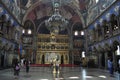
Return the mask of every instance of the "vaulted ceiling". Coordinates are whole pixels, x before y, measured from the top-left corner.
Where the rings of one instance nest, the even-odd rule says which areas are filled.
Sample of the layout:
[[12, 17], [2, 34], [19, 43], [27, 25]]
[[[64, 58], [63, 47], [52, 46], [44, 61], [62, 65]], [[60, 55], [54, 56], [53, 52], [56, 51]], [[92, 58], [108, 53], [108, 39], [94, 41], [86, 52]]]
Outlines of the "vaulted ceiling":
[[[53, 14], [53, 5], [52, 2], [53, 0], [39, 0], [39, 1], [33, 3], [33, 4], [31, 4], [31, 7], [29, 7], [29, 9], [27, 11], [23, 19], [23, 24], [27, 20], [35, 21], [36, 23], [35, 23], [37, 27], [42, 21], [50, 17]], [[82, 3], [79, 3], [78, 0], [61, 0], [60, 13], [66, 19], [68, 20], [71, 21], [72, 24], [75, 24], [75, 23], [80, 23], [80, 24], [84, 23], [84, 20], [83, 21], [82, 14], [80, 13], [80, 9], [82, 11], [85, 10], [86, 7], [86, 5], [83, 5], [83, 4], [85, 4], [85, 1], [82, 1]], [[82, 7], [79, 5], [82, 4]], [[58, 0], [58, 1], [60, 1]], [[28, 4], [27, 4], [28, 5]], [[30, 5], [30, 4], [29, 4]], [[39, 22], [39, 23], [38, 23]]]
[[[27, 24], [28, 25], [26, 26], [31, 25], [26, 23], [32, 22], [33, 23], [32, 26], [35, 25], [33, 26], [37, 29], [38, 25], [39, 27], [41, 23], [42, 24], [42, 22], [46, 20], [54, 13], [53, 4], [54, 1], [59, 1], [60, 3], [60, 15], [65, 18], [65, 19], [69, 21], [71, 27], [76, 26], [80, 28], [74, 28], [77, 29], [81, 29], [85, 27], [90, 23], [105, 10], [115, 1], [117, 0], [2, 0], [3, 3], [7, 6], [10, 11], [12, 11], [12, 12], [22, 25], [23, 25]], [[44, 25], [44, 24], [42, 25], [43, 27]]]

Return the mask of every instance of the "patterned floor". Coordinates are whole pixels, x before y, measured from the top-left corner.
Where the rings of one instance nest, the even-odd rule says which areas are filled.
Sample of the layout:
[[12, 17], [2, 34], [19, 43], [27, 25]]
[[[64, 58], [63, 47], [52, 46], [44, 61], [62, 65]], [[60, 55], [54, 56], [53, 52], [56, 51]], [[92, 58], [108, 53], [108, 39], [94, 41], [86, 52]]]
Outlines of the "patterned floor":
[[116, 77], [110, 77], [109, 73], [107, 71], [98, 69], [81, 68], [79, 67], [61, 67], [60, 69], [60, 73], [54, 73], [53, 75], [53, 72], [51, 68], [49, 67], [32, 67], [31, 66], [30, 71], [28, 74], [26, 73], [24, 68], [21, 68], [20, 74], [18, 78], [15, 78], [14, 74], [13, 76], [13, 71], [12, 69], [0, 70], [0, 80], [116, 80]]

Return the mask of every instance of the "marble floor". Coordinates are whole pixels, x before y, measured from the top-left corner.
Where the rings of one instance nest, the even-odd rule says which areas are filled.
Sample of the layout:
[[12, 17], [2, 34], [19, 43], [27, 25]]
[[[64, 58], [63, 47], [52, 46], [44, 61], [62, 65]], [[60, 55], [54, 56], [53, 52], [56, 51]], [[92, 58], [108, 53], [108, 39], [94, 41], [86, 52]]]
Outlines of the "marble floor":
[[83, 68], [77, 67], [61, 67], [60, 69], [60, 73], [58, 74], [53, 73], [52, 69], [49, 67], [30, 67], [30, 72], [28, 74], [26, 73], [24, 68], [21, 68], [20, 74], [18, 78], [16, 79], [14, 75], [13, 74], [13, 70], [11, 69], [0, 70], [0, 80], [116, 80], [116, 77], [110, 77], [109, 73], [107, 72], [109, 71], [98, 69]]

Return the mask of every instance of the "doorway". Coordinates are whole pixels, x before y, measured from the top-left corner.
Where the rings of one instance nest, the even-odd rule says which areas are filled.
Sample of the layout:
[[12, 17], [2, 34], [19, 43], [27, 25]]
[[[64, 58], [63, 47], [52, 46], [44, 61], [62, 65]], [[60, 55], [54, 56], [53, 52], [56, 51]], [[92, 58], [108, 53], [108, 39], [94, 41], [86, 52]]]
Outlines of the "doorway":
[[4, 55], [1, 55], [1, 67], [4, 67]]
[[46, 56], [42, 55], [42, 60], [41, 64], [45, 64], [45, 57]]
[[101, 67], [104, 68], [105, 68], [105, 55], [106, 54], [102, 53], [101, 58]]
[[61, 64], [64, 64], [64, 58], [62, 54], [61, 59]]

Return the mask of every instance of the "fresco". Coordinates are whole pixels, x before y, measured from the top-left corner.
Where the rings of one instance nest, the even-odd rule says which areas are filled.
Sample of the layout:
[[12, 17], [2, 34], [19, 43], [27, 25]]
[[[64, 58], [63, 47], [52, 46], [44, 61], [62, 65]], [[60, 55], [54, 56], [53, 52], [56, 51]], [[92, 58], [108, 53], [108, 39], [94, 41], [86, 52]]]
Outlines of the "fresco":
[[96, 3], [94, 0], [90, 0], [88, 4], [88, 8], [87, 15], [88, 15], [87, 24], [91, 23], [92, 21], [104, 11], [107, 9], [105, 8], [108, 8], [112, 3], [116, 1], [117, 0], [100, 0]]
[[20, 0], [2, 0], [2, 1], [7, 7], [11, 12], [12, 10], [13, 16], [14, 14], [16, 18], [20, 23], [20, 6], [19, 8], [20, 4]]
[[[62, 0], [62, 5], [72, 4], [69, 6], [72, 6], [73, 10], [74, 8], [78, 8], [78, 9], [82, 15], [85, 22], [87, 24], [91, 23], [95, 18], [99, 15], [108, 7], [114, 2], [117, 0], [98, 0], [98, 3], [97, 1], [96, 3], [97, 0]], [[41, 1], [39, 0], [2, 0], [3, 3], [7, 6], [10, 11], [12, 11], [13, 15], [15, 15], [15, 16], [20, 23], [20, 20], [22, 20], [24, 16], [28, 9], [30, 9], [31, 6], [35, 3], [39, 1]], [[51, 2], [51, 0], [40, 0], [42, 1], [43, 5], [44, 3], [45, 2]], [[42, 11], [38, 11], [37, 14], [38, 18], [40, 18], [40, 15], [43, 16], [42, 12], [39, 16], [38, 14]], [[50, 9], [48, 7], [46, 11]], [[45, 14], [45, 11], [44, 12]]]

